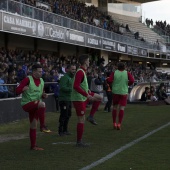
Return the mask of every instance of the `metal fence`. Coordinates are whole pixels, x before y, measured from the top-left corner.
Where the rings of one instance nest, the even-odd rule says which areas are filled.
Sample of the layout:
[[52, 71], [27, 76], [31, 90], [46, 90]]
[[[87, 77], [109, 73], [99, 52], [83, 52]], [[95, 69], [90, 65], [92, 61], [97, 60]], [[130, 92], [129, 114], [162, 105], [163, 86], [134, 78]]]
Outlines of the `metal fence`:
[[152, 44], [145, 42], [139, 41], [141, 40], [136, 40], [127, 36], [125, 36], [108, 31], [95, 26], [94, 26], [71, 19], [54, 13], [50, 12], [31, 6], [18, 2], [11, 0], [0, 0], [0, 10], [1, 10], [12, 13], [16, 15], [20, 15], [26, 17], [28, 17], [34, 19], [43, 21], [49, 23], [61, 26], [75, 30], [76, 30], [90, 34], [114, 40], [120, 42], [135, 46], [142, 47], [148, 49], [155, 49], [155, 46]]
[[[16, 92], [16, 86], [17, 88], [18, 84], [0, 84], [1, 88], [3, 85], [3, 91], [0, 90], [0, 100], [3, 100], [9, 98], [14, 98], [19, 97], [22, 95], [17, 95]], [[45, 82], [44, 84], [46, 85], [44, 87], [50, 86], [52, 84], [58, 84], [58, 82]], [[47, 94], [49, 94], [53, 93], [53, 91], [51, 91]]]

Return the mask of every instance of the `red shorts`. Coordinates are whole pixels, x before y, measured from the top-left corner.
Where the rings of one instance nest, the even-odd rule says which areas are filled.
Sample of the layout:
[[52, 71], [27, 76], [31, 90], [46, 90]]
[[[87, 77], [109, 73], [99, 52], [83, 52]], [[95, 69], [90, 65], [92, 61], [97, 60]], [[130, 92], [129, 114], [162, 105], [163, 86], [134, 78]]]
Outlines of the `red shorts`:
[[35, 101], [37, 102], [34, 101], [32, 102], [30, 102], [22, 106], [22, 107], [24, 111], [29, 113], [29, 118], [31, 123], [35, 117], [36, 120], [38, 120], [38, 113], [37, 115], [38, 106], [39, 102]]
[[30, 102], [22, 106], [22, 107], [25, 112], [29, 112], [32, 111], [30, 112], [34, 111], [38, 109], [38, 106], [39, 102], [37, 101], [33, 101], [31, 102]]
[[[86, 101], [73, 101], [73, 104], [76, 111], [77, 116], [84, 116], [84, 115], [86, 111], [86, 107], [89, 102], [88, 98]], [[92, 95], [90, 96], [94, 96], [94, 93], [92, 92], [88, 94]]]
[[127, 102], [127, 95], [113, 94], [113, 105], [115, 105], [126, 106]]

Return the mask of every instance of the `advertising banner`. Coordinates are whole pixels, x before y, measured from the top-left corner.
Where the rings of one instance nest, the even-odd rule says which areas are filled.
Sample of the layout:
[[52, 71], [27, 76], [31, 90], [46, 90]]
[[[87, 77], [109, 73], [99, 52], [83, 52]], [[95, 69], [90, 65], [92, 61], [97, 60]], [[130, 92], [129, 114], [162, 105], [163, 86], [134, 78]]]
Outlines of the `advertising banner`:
[[133, 47], [132, 53], [134, 54], [132, 55], [138, 55], [138, 48], [137, 47]]
[[6, 31], [17, 33], [33, 36], [36, 36], [36, 25], [37, 25], [36, 21], [34, 21], [30, 19], [19, 16], [13, 14], [13, 15], [11, 14], [3, 13], [2, 18], [3, 26], [3, 30]]
[[103, 49], [114, 51], [116, 51], [117, 47], [116, 49], [117, 43], [116, 42], [106, 39], [103, 38], [102, 43]]
[[[57, 41], [64, 42], [77, 45], [86, 46], [93, 48], [103, 49], [107, 51], [116, 51], [133, 55], [137, 55], [147, 57], [148, 53], [147, 49], [144, 49], [128, 45], [110, 40], [105, 38], [99, 37], [81, 32], [75, 30], [71, 30], [66, 28], [55, 25], [48, 24], [40, 21], [34, 20], [17, 15], [8, 13], [0, 12], [0, 30], [6, 31], [19, 34], [24, 35], [51, 40]], [[167, 58], [170, 58], [168, 53]]]
[[145, 49], [138, 49], [139, 55], [142, 56], [147, 56], [147, 50]]
[[65, 41], [69, 43], [80, 45], [85, 45], [85, 34], [80, 32], [67, 29], [66, 28], [65, 35]]
[[37, 36], [41, 38], [49, 39], [57, 41], [62, 41], [62, 43], [65, 39], [65, 29], [57, 26], [44, 23], [40, 22], [37, 22]]
[[128, 45], [127, 48], [127, 52], [128, 54], [132, 54], [133, 48], [133, 47]]
[[118, 43], [117, 47], [117, 51], [125, 53], [127, 52], [127, 45], [126, 44]]
[[91, 47], [98, 48], [102, 48], [102, 38], [93, 36], [91, 35], [87, 35], [86, 33], [86, 46]]

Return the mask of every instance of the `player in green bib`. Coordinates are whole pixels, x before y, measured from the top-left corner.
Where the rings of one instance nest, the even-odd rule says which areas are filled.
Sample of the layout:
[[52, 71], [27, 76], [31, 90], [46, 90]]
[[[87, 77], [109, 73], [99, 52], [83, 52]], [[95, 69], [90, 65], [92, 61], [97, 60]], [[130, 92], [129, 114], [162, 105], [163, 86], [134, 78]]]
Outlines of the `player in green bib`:
[[97, 125], [96, 121], [94, 119], [94, 115], [96, 112], [99, 106], [102, 99], [102, 97], [98, 94], [94, 93], [89, 90], [86, 74], [86, 71], [89, 66], [89, 56], [85, 54], [86, 55], [81, 55], [79, 58], [80, 67], [77, 71], [74, 78], [73, 85], [73, 89], [71, 97], [72, 97], [73, 104], [75, 108], [78, 119], [77, 128], [77, 142], [76, 146], [79, 147], [84, 147], [88, 146], [88, 145], [82, 142], [82, 138], [84, 130], [85, 115], [86, 109], [86, 105], [91, 101], [93, 102], [90, 114], [87, 118], [88, 121], [94, 125]]
[[[128, 87], [134, 83], [134, 79], [132, 75], [131, 75], [129, 71], [128, 73], [125, 69], [125, 67], [124, 63], [120, 62], [119, 64], [118, 62], [118, 69], [114, 72], [112, 72], [112, 73], [108, 79], [107, 78], [108, 83], [112, 83], [112, 87], [113, 101], [113, 109], [112, 113], [113, 125], [114, 129], [121, 130], [121, 126], [124, 115], [124, 110], [127, 103]], [[118, 116], [118, 121], [117, 118], [117, 114]]]
[[51, 132], [45, 125], [45, 108], [46, 110], [45, 102], [42, 101], [42, 98], [47, 98], [47, 94], [43, 92], [44, 88], [44, 82], [42, 78], [41, 79], [42, 73], [42, 69], [41, 65], [37, 64], [36, 64], [32, 66], [32, 76], [29, 76], [23, 79], [18, 87], [17, 86], [16, 92], [18, 95], [22, 93], [21, 105], [22, 105], [23, 110], [29, 113], [30, 129], [29, 135], [30, 137], [31, 146], [31, 150], [44, 150], [44, 149], [37, 146], [36, 143], [36, 133], [38, 118], [40, 121], [40, 127], [41, 131], [47, 133]]

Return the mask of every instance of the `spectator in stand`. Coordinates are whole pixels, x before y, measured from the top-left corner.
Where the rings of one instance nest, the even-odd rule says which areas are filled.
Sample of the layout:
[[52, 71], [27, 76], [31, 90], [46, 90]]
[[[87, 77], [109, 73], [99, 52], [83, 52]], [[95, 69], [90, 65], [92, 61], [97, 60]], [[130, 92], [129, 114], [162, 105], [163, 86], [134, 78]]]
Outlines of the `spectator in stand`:
[[153, 101], [157, 101], [158, 99], [156, 96], [156, 90], [154, 86], [151, 86], [150, 89], [150, 96], [151, 94], [150, 100]]
[[[45, 81], [43, 82], [51, 82], [51, 78], [50, 73], [48, 70], [42, 75], [42, 79]], [[46, 93], [50, 93], [51, 89], [50, 88], [50, 84], [45, 84], [44, 89]]]
[[137, 39], [139, 38], [139, 32], [137, 31], [134, 35], [136, 40]]
[[59, 94], [59, 80], [58, 71], [57, 74], [55, 70], [51, 73], [52, 77], [52, 82], [57, 82], [50, 85], [51, 90], [54, 94], [54, 96], [56, 104], [56, 111], [59, 111], [59, 98], [58, 100]]
[[128, 24], [126, 24], [126, 31], [129, 32], [130, 32], [130, 30]]
[[96, 73], [95, 73], [93, 78], [92, 78], [90, 90], [94, 93], [95, 93], [99, 94], [103, 92], [103, 82], [100, 76]]
[[155, 73], [152, 73], [151, 78], [150, 76], [150, 81], [153, 82], [157, 82], [158, 80], [158, 79]]
[[22, 81], [26, 76], [25, 71], [23, 70], [21, 65], [18, 65], [17, 76], [18, 82]]
[[3, 76], [3, 73], [0, 72], [0, 98], [8, 98], [8, 91], [7, 86], [6, 86], [2, 84], [6, 84], [5, 83]]

